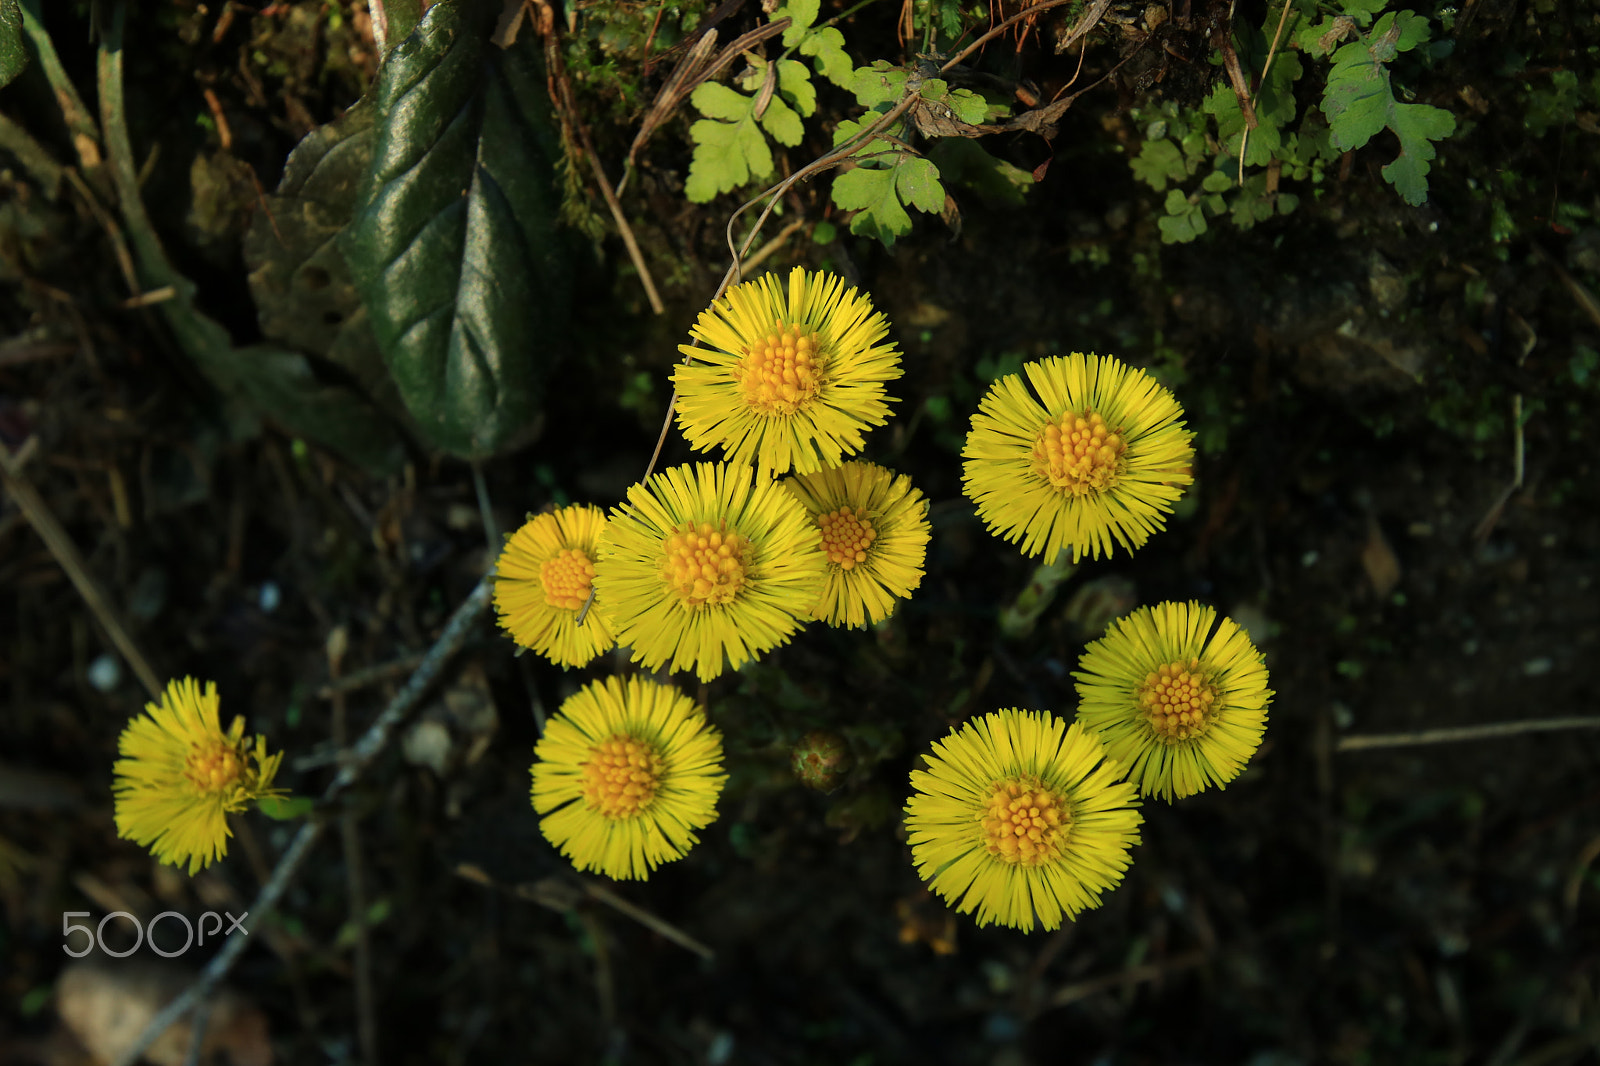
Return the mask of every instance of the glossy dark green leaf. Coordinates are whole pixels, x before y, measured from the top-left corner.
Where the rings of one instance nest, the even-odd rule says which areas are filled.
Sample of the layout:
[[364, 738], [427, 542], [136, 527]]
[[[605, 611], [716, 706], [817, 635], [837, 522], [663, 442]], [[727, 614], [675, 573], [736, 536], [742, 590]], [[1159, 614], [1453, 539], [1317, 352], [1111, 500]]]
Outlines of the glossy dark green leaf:
[[0, 0], [0, 87], [4, 86], [18, 76], [27, 65], [28, 57], [23, 41], [22, 12], [17, 0]]
[[374, 153], [357, 214], [340, 241], [387, 365], [421, 432], [438, 447], [461, 456], [483, 456], [513, 442], [535, 419], [546, 369], [562, 349], [568, 296], [565, 249], [557, 229], [559, 194], [552, 167], [558, 150], [535, 36], [527, 34], [505, 51], [489, 42], [494, 11], [469, 0], [438, 0], [409, 37], [389, 54], [376, 86]]
[[302, 354], [268, 346], [235, 348], [227, 329], [197, 308], [194, 283], [179, 272], [167, 257], [142, 203], [124, 111], [122, 25], [125, 9], [116, 5], [105, 29], [98, 64], [102, 116], [109, 164], [141, 282], [149, 288], [171, 286], [172, 297], [157, 305], [177, 343], [207, 379], [228, 399], [225, 411], [234, 431], [248, 431], [254, 425], [253, 412], [266, 414], [295, 435], [329, 447], [372, 469], [394, 469], [403, 455], [395, 427], [354, 389], [321, 373]]
[[310, 132], [291, 153], [278, 188], [256, 214], [242, 246], [262, 334], [271, 341], [330, 361], [349, 373], [365, 392], [392, 414], [403, 410], [345, 261], [337, 246], [337, 238], [351, 218], [372, 157], [372, 107], [359, 104], [335, 121]]

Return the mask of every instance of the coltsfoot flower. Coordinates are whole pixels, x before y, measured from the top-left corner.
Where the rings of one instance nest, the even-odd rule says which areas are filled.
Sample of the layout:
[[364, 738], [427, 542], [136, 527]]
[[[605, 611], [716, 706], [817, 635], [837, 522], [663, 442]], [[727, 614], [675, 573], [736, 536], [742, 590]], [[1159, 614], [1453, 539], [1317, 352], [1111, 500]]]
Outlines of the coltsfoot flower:
[[1234, 780], [1261, 742], [1271, 693], [1263, 657], [1237, 623], [1217, 617], [1213, 607], [1171, 601], [1140, 609], [1112, 624], [1105, 636], [1087, 646], [1074, 675], [1080, 702], [1077, 719], [1102, 739], [1111, 755], [1123, 763], [1142, 795], [1181, 798]]
[[1116, 544], [1131, 553], [1160, 528], [1192, 477], [1192, 434], [1183, 428], [1183, 412], [1173, 394], [1141, 370], [1131, 368], [1112, 357], [1075, 353], [1026, 364], [1023, 374], [1008, 375], [995, 382], [980, 403], [965, 444], [963, 488], [992, 532], [1020, 546], [1029, 557], [1043, 552], [1047, 564], [1068, 548], [1075, 564], [1082, 555], [1111, 555]]
[[219, 726], [219, 699], [215, 684], [208, 681], [203, 693], [197, 680], [171, 680], [158, 703], [147, 703], [143, 714], [134, 717], [119, 737], [120, 758], [114, 763], [114, 815], [119, 836], [149, 848], [158, 860], [168, 865], [187, 866], [190, 876], [226, 854], [227, 814], [241, 811], [254, 800], [283, 793], [270, 787], [283, 754], [268, 755], [264, 736], [256, 735], [253, 747], [244, 739], [244, 719], [234, 716], [227, 734]]
[[601, 509], [588, 505], [574, 505], [531, 518], [508, 539], [497, 561], [494, 598], [500, 623], [517, 643], [565, 667], [582, 667], [615, 645], [615, 641], [602, 613], [590, 607], [579, 624], [578, 617], [589, 600], [598, 541], [607, 521]]
[[721, 737], [691, 700], [672, 687], [636, 677], [623, 680], [611, 676], [584, 687], [565, 701], [559, 713], [551, 718], [535, 750], [531, 796], [544, 836], [580, 870], [593, 871], [618, 879], [645, 879], [660, 863], [681, 859], [698, 840], [695, 832], [715, 821], [717, 801], [727, 776], [721, 772]]
[[692, 670], [705, 682], [787, 641], [811, 614], [823, 587], [825, 561], [816, 528], [797, 499], [774, 481], [755, 478], [751, 467], [704, 463], [671, 468], [628, 490], [628, 501], [613, 510], [594, 575], [598, 602], [619, 644], [631, 646], [633, 660], [650, 669]]
[[786, 286], [772, 273], [733, 287], [700, 316], [690, 334], [709, 347], [679, 346], [693, 361], [674, 368], [679, 428], [694, 448], [703, 451], [721, 445], [730, 464], [756, 463], [762, 476], [813, 472], [836, 465], [862, 448], [864, 432], [885, 422], [890, 412], [884, 383], [902, 376], [899, 352], [888, 338], [889, 324], [884, 315], [873, 310], [871, 300], [833, 275], [795, 267]]
[[921, 582], [927, 542], [930, 536], [926, 499], [908, 478], [871, 463], [852, 461], [818, 473], [787, 479], [783, 482], [801, 501], [820, 533], [828, 560], [826, 583], [813, 615], [833, 626], [861, 627], [888, 618]]
[[912, 795], [905, 808], [913, 859], [920, 875], [938, 895], [963, 914], [975, 911], [979, 926], [993, 922], [1031, 932], [1036, 922], [1051, 931], [1083, 910], [1100, 906], [1102, 894], [1118, 884], [1130, 863], [1128, 848], [1140, 842], [1137, 793], [1095, 737], [1047, 712], [1004, 709], [968, 722], [934, 745], [925, 769], [911, 772]]

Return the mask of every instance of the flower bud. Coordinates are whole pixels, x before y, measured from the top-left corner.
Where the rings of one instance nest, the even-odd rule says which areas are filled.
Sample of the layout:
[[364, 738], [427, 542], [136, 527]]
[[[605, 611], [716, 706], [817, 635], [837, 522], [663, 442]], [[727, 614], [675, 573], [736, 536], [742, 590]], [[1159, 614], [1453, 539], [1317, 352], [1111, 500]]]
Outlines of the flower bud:
[[851, 754], [844, 740], [837, 734], [825, 731], [812, 731], [796, 744], [792, 752], [792, 768], [797, 779], [806, 786], [822, 792], [832, 792], [852, 765]]

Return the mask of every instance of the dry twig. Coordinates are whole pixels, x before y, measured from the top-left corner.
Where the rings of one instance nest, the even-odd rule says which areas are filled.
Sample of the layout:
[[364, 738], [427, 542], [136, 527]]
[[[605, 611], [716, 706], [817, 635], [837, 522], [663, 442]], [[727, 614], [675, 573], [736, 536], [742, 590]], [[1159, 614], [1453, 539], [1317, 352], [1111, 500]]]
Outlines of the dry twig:
[[16, 502], [24, 516], [43, 541], [120, 653], [153, 699], [159, 699], [162, 687], [159, 677], [128, 631], [110, 598], [90, 572], [85, 560], [48, 505], [33, 486], [4, 444], [0, 442], [0, 482]]
[[1411, 746], [1417, 746], [1497, 738], [1528, 733], [1600, 728], [1600, 716], [1572, 716], [1452, 727], [1401, 733], [1356, 735], [1340, 737], [1335, 746], [1337, 752]]

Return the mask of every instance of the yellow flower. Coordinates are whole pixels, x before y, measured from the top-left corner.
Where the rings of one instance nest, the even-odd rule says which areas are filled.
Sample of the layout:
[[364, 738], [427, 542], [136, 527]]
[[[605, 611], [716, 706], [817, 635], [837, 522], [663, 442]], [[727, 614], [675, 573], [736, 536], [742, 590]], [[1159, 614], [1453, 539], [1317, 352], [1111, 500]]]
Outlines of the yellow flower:
[[1181, 798], [1233, 780], [1259, 746], [1272, 693], [1262, 656], [1239, 626], [1227, 618], [1217, 622], [1215, 609], [1195, 603], [1167, 602], [1139, 609], [1112, 625], [1105, 636], [1087, 646], [1075, 675], [1080, 702], [1078, 720], [1101, 737], [1111, 755], [1122, 763], [1143, 795]]
[[793, 268], [786, 292], [779, 278], [771, 273], [732, 288], [700, 316], [690, 334], [710, 347], [679, 346], [694, 362], [680, 365], [673, 372], [679, 427], [696, 451], [723, 445], [732, 464], [757, 463], [762, 474], [809, 473], [835, 465], [862, 448], [864, 431], [884, 423], [889, 413], [884, 383], [903, 374], [885, 316], [873, 311], [870, 300], [836, 276]]
[[1122, 767], [1104, 758], [1101, 743], [1076, 723], [1070, 726], [1050, 713], [1007, 709], [970, 721], [938, 743], [925, 758], [928, 768], [910, 774], [914, 793], [906, 806], [906, 821], [917, 871], [936, 893], [963, 914], [976, 910], [979, 926], [993, 922], [1030, 932], [1037, 922], [1050, 931], [1082, 910], [1100, 906], [1101, 894], [1117, 885], [1130, 863], [1128, 848], [1140, 842], [1137, 791], [1123, 779]]
[[494, 598], [500, 622], [516, 642], [565, 667], [582, 667], [616, 644], [602, 614], [591, 607], [580, 624], [576, 620], [589, 598], [598, 541], [605, 526], [605, 514], [596, 506], [574, 505], [532, 518], [508, 539], [497, 563]]
[[716, 803], [727, 777], [721, 770], [721, 737], [692, 702], [672, 687], [636, 677], [624, 681], [612, 676], [588, 685], [567, 699], [538, 742], [532, 772], [532, 804], [540, 816], [543, 835], [579, 868], [621, 879], [645, 879], [658, 864], [680, 858], [699, 840], [694, 832], [716, 820]]
[[159, 704], [147, 702], [144, 715], [133, 718], [119, 737], [119, 758], [114, 765], [115, 820], [119, 836], [145, 846], [163, 863], [180, 866], [187, 862], [190, 875], [226, 854], [227, 813], [238, 812], [260, 797], [283, 794], [270, 786], [283, 754], [268, 755], [264, 736], [256, 735], [253, 750], [244, 738], [244, 719], [235, 716], [226, 735], [219, 726], [219, 701], [215, 684], [209, 681], [203, 694], [195, 679], [171, 680]]
[[1084, 554], [1110, 556], [1116, 543], [1131, 553], [1160, 528], [1192, 477], [1192, 434], [1182, 428], [1182, 410], [1172, 393], [1143, 372], [1110, 357], [1075, 353], [1026, 365], [1027, 386], [1019, 373], [997, 380], [980, 403], [964, 448], [964, 490], [991, 531], [1014, 543], [1020, 538], [1025, 555], [1044, 553], [1046, 564], [1070, 547], [1074, 563]]
[[825, 563], [816, 529], [795, 496], [768, 479], [754, 480], [752, 468], [705, 463], [671, 468], [628, 490], [628, 501], [613, 510], [596, 568], [597, 600], [620, 644], [632, 646], [632, 659], [648, 668], [691, 669], [706, 682], [783, 643], [808, 619], [822, 587]]
[[907, 598], [920, 583], [930, 530], [925, 497], [907, 478], [871, 463], [853, 461], [820, 472], [783, 481], [802, 503], [821, 534], [828, 561], [826, 583], [813, 615], [833, 626], [861, 627], [890, 617], [899, 598]]

